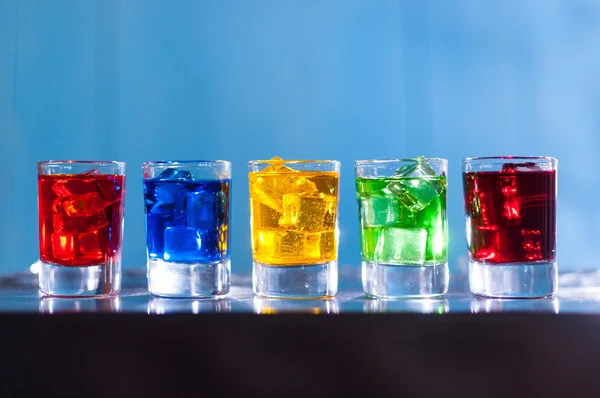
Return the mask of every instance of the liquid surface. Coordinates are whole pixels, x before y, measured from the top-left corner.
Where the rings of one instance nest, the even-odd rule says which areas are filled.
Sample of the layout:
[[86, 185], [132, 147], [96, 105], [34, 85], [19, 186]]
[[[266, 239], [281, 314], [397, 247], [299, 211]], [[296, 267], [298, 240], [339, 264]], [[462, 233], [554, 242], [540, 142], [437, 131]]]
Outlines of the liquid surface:
[[507, 171], [492, 171], [463, 173], [464, 187], [470, 258], [483, 263], [498, 263], [555, 260], [556, 247], [556, 171], [533, 170], [517, 172], [506, 167]]
[[283, 166], [269, 166], [263, 172], [249, 172], [252, 237], [253, 260], [265, 265], [288, 265], [317, 264], [331, 261], [337, 259], [337, 239], [336, 234], [337, 220], [339, 172], [318, 172], [296, 171]]
[[93, 174], [78, 174], [76, 175], [46, 175], [38, 176], [38, 195], [40, 258], [44, 262], [67, 266], [91, 266], [120, 260], [121, 252], [124, 200], [124, 176]]
[[428, 265], [446, 263], [447, 240], [446, 209], [446, 176], [406, 177], [395, 176], [383, 178], [356, 178], [356, 184], [361, 233], [362, 261], [374, 261], [387, 264], [418, 265]]

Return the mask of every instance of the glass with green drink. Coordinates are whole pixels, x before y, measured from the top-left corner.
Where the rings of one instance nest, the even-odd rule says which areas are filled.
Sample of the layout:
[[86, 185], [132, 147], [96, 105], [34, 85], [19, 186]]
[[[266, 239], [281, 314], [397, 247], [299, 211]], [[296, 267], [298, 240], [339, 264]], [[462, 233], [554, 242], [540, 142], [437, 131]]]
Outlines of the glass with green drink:
[[373, 160], [360, 160], [355, 162], [357, 197], [361, 231], [362, 273], [363, 289], [368, 296], [383, 298], [407, 298], [440, 296], [446, 293], [448, 285], [446, 193], [447, 159], [417, 157], [413, 159]]

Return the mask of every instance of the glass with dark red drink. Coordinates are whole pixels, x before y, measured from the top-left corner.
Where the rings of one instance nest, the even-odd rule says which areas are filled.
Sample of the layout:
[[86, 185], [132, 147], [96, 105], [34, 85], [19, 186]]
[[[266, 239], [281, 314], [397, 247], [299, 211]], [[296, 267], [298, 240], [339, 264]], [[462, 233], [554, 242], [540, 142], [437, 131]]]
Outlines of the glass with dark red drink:
[[489, 157], [485, 158], [468, 158], [463, 161], [463, 180], [466, 220], [467, 240], [469, 251], [469, 277], [471, 290], [474, 294], [491, 297], [518, 298], [530, 298], [552, 296], [557, 290], [556, 238], [556, 215], [557, 159], [549, 157]]
[[121, 255], [125, 186], [125, 164], [121, 162], [103, 161], [46, 161], [38, 163], [38, 201], [40, 261], [39, 285], [42, 293], [54, 296], [86, 296], [115, 295], [120, 291], [121, 281]]

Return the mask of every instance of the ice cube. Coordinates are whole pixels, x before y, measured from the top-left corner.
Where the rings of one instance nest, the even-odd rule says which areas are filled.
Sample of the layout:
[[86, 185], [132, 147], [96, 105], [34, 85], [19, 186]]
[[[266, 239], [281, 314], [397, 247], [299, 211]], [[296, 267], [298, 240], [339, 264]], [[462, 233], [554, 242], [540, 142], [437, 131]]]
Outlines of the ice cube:
[[282, 165], [271, 165], [261, 172], [265, 174], [260, 174], [251, 182], [250, 189], [252, 198], [260, 203], [264, 204], [279, 212], [283, 212], [282, 201], [283, 195], [287, 193], [318, 193], [316, 184], [303, 176], [304, 173], [296, 171]]
[[253, 221], [258, 228], [279, 228], [279, 221], [282, 217], [282, 213], [275, 210], [263, 204], [257, 202], [253, 202], [252, 207], [252, 217]]
[[80, 254], [86, 257], [90, 260], [95, 258], [99, 261], [103, 261], [105, 255], [104, 250], [107, 246], [105, 241], [106, 237], [104, 234], [99, 233], [99, 231], [93, 231], [93, 232], [77, 234], [73, 234], [75, 241], [75, 245]]
[[219, 204], [220, 200], [219, 193], [216, 194], [211, 191], [188, 192], [185, 199], [186, 207], [186, 226], [191, 228], [200, 229], [208, 229], [217, 228], [221, 221], [220, 207]]
[[262, 172], [294, 172], [294, 170], [288, 167], [283, 165], [283, 159], [279, 157], [276, 156], [269, 160], [270, 165], [263, 169]]
[[59, 180], [52, 185], [52, 189], [57, 196], [60, 197], [64, 197], [71, 196], [72, 194], [67, 188], [66, 184], [66, 180]]
[[395, 175], [399, 177], [424, 177], [431, 176], [429, 177], [437, 176], [435, 171], [429, 164], [425, 162], [425, 158], [421, 156], [414, 159], [414, 163], [410, 163], [404, 166], [396, 171]]
[[325, 230], [332, 227], [330, 219], [335, 218], [335, 210], [336, 201], [335, 197], [323, 194], [303, 194], [287, 193], [283, 195], [283, 215], [279, 223], [280, 226], [288, 228], [297, 228], [305, 231], [318, 232]]
[[193, 181], [192, 174], [188, 171], [175, 168], [167, 168], [156, 178], [157, 180], [168, 181]]
[[422, 210], [430, 204], [434, 200], [444, 192], [445, 188], [445, 180], [434, 178], [423, 177], [419, 178], [406, 178], [402, 177], [392, 181], [387, 185], [386, 190], [394, 194], [405, 207], [412, 212], [418, 212]]
[[170, 182], [158, 183], [154, 191], [154, 201], [149, 200], [155, 204], [151, 208], [151, 212], [159, 214], [172, 214], [174, 224], [180, 226], [185, 226], [186, 218], [186, 197], [188, 192], [183, 184]]
[[93, 168], [84, 172], [79, 173], [79, 175], [97, 175], [101, 174], [98, 168]]
[[54, 257], [59, 260], [64, 261], [69, 261], [74, 259], [76, 255], [75, 248], [74, 238], [72, 234], [67, 234], [58, 232], [54, 232], [51, 237], [52, 247]]
[[502, 168], [502, 172], [507, 173], [527, 172], [534, 171], [541, 171], [543, 170], [540, 166], [533, 162], [527, 162], [523, 163], [507, 163], [503, 164]]
[[481, 260], [492, 260], [501, 261], [498, 257], [500, 254], [500, 243], [501, 241], [498, 227], [494, 225], [488, 225], [486, 226], [477, 226], [473, 232], [472, 249], [474, 252], [476, 259]]
[[394, 195], [371, 195], [360, 198], [360, 208], [363, 221], [365, 225], [370, 227], [377, 226], [398, 226], [409, 227], [415, 225], [416, 221], [414, 214], [403, 205], [399, 201]]
[[171, 226], [172, 222], [172, 217], [171, 212], [165, 213], [151, 212], [146, 215], [147, 233], [150, 238], [147, 240], [148, 246], [148, 256], [151, 258], [162, 258], [164, 250], [164, 232], [167, 227]]
[[495, 197], [494, 192], [474, 191], [473, 200], [473, 215], [476, 219], [479, 211], [481, 220], [484, 225], [496, 225], [498, 221], [496, 211], [494, 210], [495, 206]]
[[105, 227], [109, 224], [104, 210], [100, 210], [88, 216], [69, 216], [65, 209], [70, 207], [63, 203], [69, 201], [69, 199], [61, 199], [59, 198], [54, 201], [52, 206], [53, 214], [53, 227], [55, 232], [70, 233], [83, 233], [95, 231]]
[[77, 259], [94, 262], [95, 261], [100, 262], [106, 259], [103, 249], [106, 246], [101, 241], [99, 233], [95, 231], [88, 233], [75, 233], [71, 234], [56, 232], [53, 233], [51, 238], [53, 253], [58, 260], [65, 261], [70, 261]]
[[63, 198], [76, 195], [82, 195], [87, 194], [93, 192], [97, 192], [96, 183], [91, 179], [79, 178], [75, 179], [61, 180], [57, 180], [54, 184], [52, 188], [55, 193], [60, 197]]
[[313, 234], [296, 231], [288, 231], [286, 232], [274, 230], [258, 230], [258, 239], [254, 244], [254, 251], [263, 257], [280, 260], [284, 258], [290, 259], [296, 257], [305, 261], [308, 259], [321, 259], [321, 251], [320, 242], [321, 234], [317, 233]]
[[220, 258], [218, 230], [197, 230], [192, 228], [182, 227], [167, 227], [164, 232], [164, 259], [169, 261], [182, 262], [215, 261]]
[[327, 260], [331, 259], [336, 258], [337, 247], [336, 246], [335, 231], [328, 231], [326, 232], [321, 232], [320, 237], [319, 246], [321, 259]]
[[520, 225], [521, 221], [521, 214], [520, 199], [518, 195], [516, 176], [506, 176], [500, 177], [498, 183], [503, 196], [503, 218], [506, 225]]
[[94, 192], [92, 193], [71, 196], [67, 199], [63, 200], [62, 204], [65, 212], [68, 216], [73, 217], [83, 216], [85, 217], [90, 216], [105, 208], [105, 204], [99, 194]]
[[105, 202], [105, 206], [109, 205], [120, 199], [120, 192], [122, 188], [120, 182], [115, 180], [99, 180], [95, 182], [97, 191]]
[[176, 196], [179, 194], [183, 194], [183, 198], [188, 191], [187, 191], [183, 184], [170, 182], [166, 182], [157, 184], [154, 192], [154, 196], [156, 201], [164, 204], [174, 204], [176, 200]]
[[425, 255], [427, 236], [427, 230], [420, 228], [400, 228], [388, 227], [383, 229], [376, 246], [375, 259], [380, 262], [396, 264], [406, 264], [423, 265], [425, 262]]
[[523, 246], [525, 257], [529, 260], [539, 260], [543, 259], [541, 248], [541, 232], [538, 230], [532, 230], [522, 229], [523, 242]]
[[394, 194], [406, 208], [413, 212], [417, 212], [422, 210], [441, 194], [446, 188], [445, 179], [437, 178], [436, 172], [429, 164], [425, 162], [423, 157], [417, 157], [414, 162], [406, 165], [399, 169], [393, 176], [398, 178], [389, 183], [386, 190]]

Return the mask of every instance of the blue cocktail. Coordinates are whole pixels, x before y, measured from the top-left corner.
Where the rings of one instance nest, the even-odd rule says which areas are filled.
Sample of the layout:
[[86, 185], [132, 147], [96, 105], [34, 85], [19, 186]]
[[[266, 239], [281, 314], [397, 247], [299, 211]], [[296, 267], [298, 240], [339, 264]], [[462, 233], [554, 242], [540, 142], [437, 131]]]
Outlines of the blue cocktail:
[[145, 164], [144, 195], [145, 200], [149, 289], [154, 295], [175, 297], [199, 297], [225, 294], [229, 289], [229, 214], [230, 166], [228, 162], [218, 161], [205, 162], [150, 162]]

